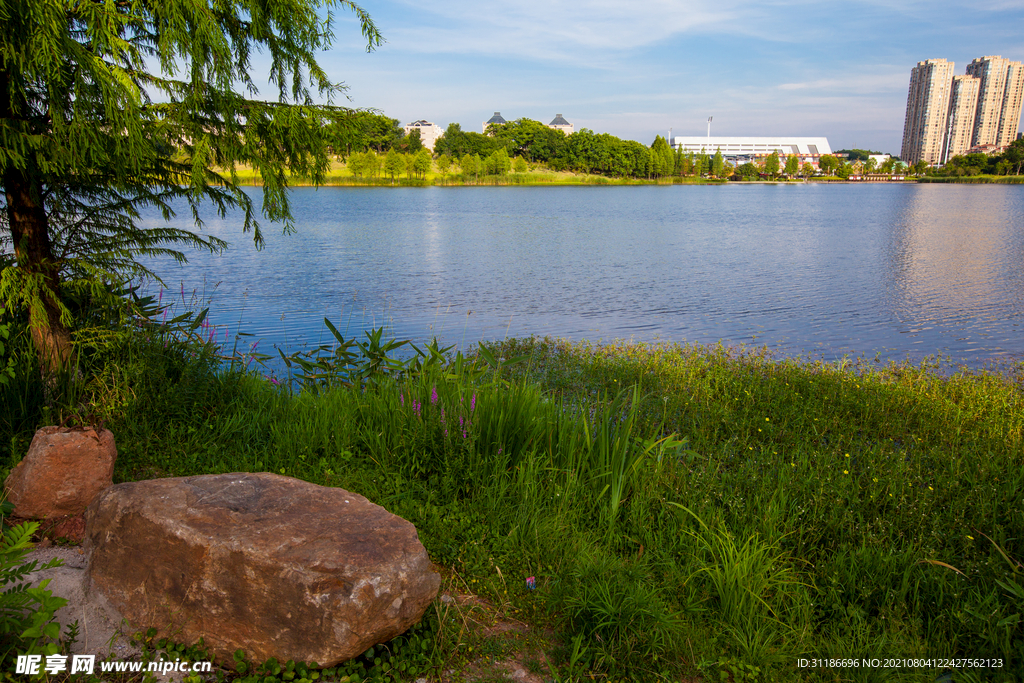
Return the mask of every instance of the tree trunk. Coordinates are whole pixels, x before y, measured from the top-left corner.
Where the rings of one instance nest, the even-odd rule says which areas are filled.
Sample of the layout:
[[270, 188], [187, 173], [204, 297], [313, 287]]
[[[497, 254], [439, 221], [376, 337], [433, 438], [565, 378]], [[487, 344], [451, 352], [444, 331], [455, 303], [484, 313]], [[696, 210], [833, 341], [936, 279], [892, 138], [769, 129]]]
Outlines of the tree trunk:
[[[43, 201], [42, 185], [32, 150], [28, 150], [22, 166], [16, 166], [8, 158], [8, 165], [3, 171], [2, 181], [6, 198], [8, 222], [18, 267], [22, 272], [24, 285], [36, 290], [40, 301], [30, 303], [30, 327], [33, 341], [39, 359], [45, 387], [51, 388], [59, 370], [66, 366], [71, 356], [70, 332], [61, 322], [59, 301], [60, 293], [59, 267], [54, 258], [49, 233], [49, 225]], [[11, 86], [13, 80], [9, 71], [0, 67], [0, 117], [9, 125], [30, 134], [36, 132], [29, 118], [30, 110], [21, 92]]]
[[3, 177], [9, 223], [18, 268], [22, 270], [26, 283], [34, 283], [33, 288], [38, 287], [39, 304], [29, 306], [31, 335], [37, 352], [44, 379], [49, 386], [60, 370], [65, 368], [71, 357], [71, 343], [69, 330], [62, 324], [59, 304], [60, 284], [58, 265], [54, 259], [48, 231], [48, 220], [43, 204], [40, 183], [28, 174], [9, 167]]

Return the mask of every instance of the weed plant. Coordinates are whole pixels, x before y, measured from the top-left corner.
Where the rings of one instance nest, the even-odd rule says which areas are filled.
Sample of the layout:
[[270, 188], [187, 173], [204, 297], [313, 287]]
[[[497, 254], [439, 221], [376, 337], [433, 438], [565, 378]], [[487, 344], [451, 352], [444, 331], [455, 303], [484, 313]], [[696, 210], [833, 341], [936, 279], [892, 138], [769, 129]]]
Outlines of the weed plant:
[[[447, 590], [485, 598], [501, 617], [553, 627], [559, 643], [546, 663], [556, 681], [600, 674], [612, 680], [672, 680], [695, 676], [720, 680], [935, 681], [943, 667], [815, 669], [797, 667], [798, 658], [960, 658], [1001, 660], [1002, 667], [955, 671], [956, 680], [1014, 681], [1024, 676], [1024, 600], [1021, 575], [1024, 473], [1024, 373], [1020, 365], [979, 371], [923, 365], [776, 359], [764, 351], [720, 347], [574, 344], [544, 339], [511, 340], [464, 356], [432, 345], [396, 360], [397, 344], [372, 331], [362, 341], [341, 338], [309, 355], [289, 357], [292, 382], [276, 383], [238, 362], [225, 364], [193, 318], [159, 326], [147, 315], [112, 324], [108, 342], [82, 353], [87, 373], [62, 405], [46, 408], [25, 401], [28, 370], [1, 388], [4, 411], [23, 411], [2, 425], [11, 466], [37, 425], [53, 414], [100, 415], [118, 438], [117, 480], [241, 471], [270, 471], [356, 491], [414, 523], [433, 560], [445, 568]], [[410, 671], [457, 669], [473, 660], [474, 635], [448, 604], [439, 603], [412, 656], [398, 656], [387, 669], [363, 662], [363, 677], [407, 681]]]

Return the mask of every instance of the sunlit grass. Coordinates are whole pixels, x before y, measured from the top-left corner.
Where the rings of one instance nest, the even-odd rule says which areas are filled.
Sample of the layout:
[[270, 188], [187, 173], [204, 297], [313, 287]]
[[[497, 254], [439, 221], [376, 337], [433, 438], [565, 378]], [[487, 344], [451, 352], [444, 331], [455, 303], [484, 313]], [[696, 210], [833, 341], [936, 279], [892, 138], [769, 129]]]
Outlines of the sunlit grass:
[[[918, 365], [778, 359], [764, 350], [715, 346], [574, 343], [547, 339], [521, 339], [483, 348], [475, 358], [444, 359], [435, 348], [414, 364], [380, 362], [381, 340], [336, 349], [328, 360], [292, 369], [310, 380], [290, 390], [256, 374], [223, 371], [202, 346], [131, 332], [92, 361], [93, 377], [71, 406], [87, 405], [115, 431], [119, 451], [117, 479], [239, 471], [271, 471], [357, 491], [415, 523], [433, 560], [505, 614], [556, 629], [551, 663], [564, 679], [590, 672], [616, 680], [678, 680], [681, 675], [714, 680], [935, 680], [940, 668], [847, 671], [798, 669], [798, 657], [1001, 657], [1005, 666], [980, 672], [986, 680], [1011, 681], [1024, 674], [1024, 592], [1017, 594], [1024, 539], [1024, 365], [973, 371], [934, 363]], [[440, 620], [432, 660], [454, 668], [471, 660], [460, 625]], [[11, 444], [11, 466], [27, 441], [27, 428], [12, 423], [3, 441]], [[28, 392], [4, 389], [5, 406]]]

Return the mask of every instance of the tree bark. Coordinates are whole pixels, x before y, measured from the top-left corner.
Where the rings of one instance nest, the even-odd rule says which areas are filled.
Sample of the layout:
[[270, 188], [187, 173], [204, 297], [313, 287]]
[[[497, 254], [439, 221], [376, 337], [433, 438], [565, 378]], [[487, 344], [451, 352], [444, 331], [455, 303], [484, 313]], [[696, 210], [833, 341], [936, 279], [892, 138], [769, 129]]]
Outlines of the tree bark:
[[7, 205], [8, 220], [18, 268], [22, 270], [28, 282], [35, 281], [42, 285], [39, 295], [41, 305], [30, 306], [30, 331], [38, 356], [42, 373], [48, 384], [55, 378], [58, 372], [66, 367], [71, 357], [71, 345], [70, 332], [62, 322], [59, 305], [60, 287], [59, 269], [53, 255], [48, 220], [43, 203], [40, 183], [28, 174], [9, 167], [2, 176]]
[[[43, 200], [42, 182], [31, 149], [23, 163], [16, 167], [8, 158], [8, 165], [3, 170], [2, 181], [6, 198], [8, 222], [18, 267], [24, 273], [26, 284], [35, 283], [41, 286], [39, 305], [30, 305], [30, 326], [33, 342], [37, 352], [45, 385], [50, 388], [58, 372], [66, 366], [71, 357], [71, 343], [69, 331], [61, 321], [59, 301], [60, 293], [59, 267], [54, 258], [49, 232], [49, 224]], [[23, 95], [12, 87], [13, 78], [6, 69], [0, 68], [0, 117], [10, 125], [33, 133], [29, 110]]]

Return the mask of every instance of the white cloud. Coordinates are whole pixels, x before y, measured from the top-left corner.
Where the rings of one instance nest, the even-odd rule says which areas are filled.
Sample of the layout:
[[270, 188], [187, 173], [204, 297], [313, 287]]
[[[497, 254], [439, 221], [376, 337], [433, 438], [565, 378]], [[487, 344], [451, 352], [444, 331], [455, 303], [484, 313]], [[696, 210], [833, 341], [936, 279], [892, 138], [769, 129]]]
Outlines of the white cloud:
[[738, 19], [738, 11], [745, 3], [739, 0], [709, 1], [686, 3], [675, 0], [658, 0], [642, 3], [626, 3], [610, 0], [588, 0], [573, 3], [568, 0], [528, 1], [506, 4], [458, 0], [426, 6], [406, 0], [401, 1], [409, 8], [432, 15], [436, 19], [429, 25], [406, 25], [390, 32], [389, 41], [406, 49], [428, 53], [479, 53], [493, 55], [514, 54], [526, 57], [541, 57], [548, 55], [576, 62], [594, 58], [596, 53], [620, 53], [656, 43], [677, 35], [725, 25]]
[[841, 92], [858, 94], [887, 93], [895, 89], [904, 89], [909, 81], [909, 68], [886, 66], [865, 66], [852, 73], [808, 81], [779, 84], [776, 88], [785, 91]]

